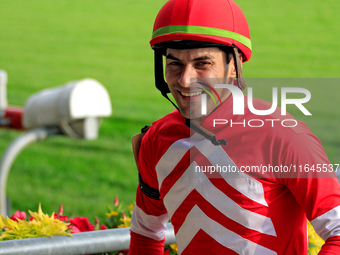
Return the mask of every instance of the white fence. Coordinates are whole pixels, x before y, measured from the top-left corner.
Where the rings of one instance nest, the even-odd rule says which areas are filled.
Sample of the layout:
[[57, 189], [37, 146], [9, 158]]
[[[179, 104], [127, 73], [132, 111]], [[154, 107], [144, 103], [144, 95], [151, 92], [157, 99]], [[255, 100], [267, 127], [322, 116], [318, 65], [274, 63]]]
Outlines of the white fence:
[[[50, 237], [25, 239], [9, 241], [0, 241], [0, 255], [70, 255], [91, 254], [116, 251], [125, 250], [129, 249], [130, 239], [130, 228], [122, 228], [118, 229], [102, 230], [73, 234], [73, 237], [65, 236], [56, 236]], [[172, 244], [176, 242], [175, 239], [173, 226], [169, 223], [167, 225], [167, 231], [165, 237], [165, 244]]]

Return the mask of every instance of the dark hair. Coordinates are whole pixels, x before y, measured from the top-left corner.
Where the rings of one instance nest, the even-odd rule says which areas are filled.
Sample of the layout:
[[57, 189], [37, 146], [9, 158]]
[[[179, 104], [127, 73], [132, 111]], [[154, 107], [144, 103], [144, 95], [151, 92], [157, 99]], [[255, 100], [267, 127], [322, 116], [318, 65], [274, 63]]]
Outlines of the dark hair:
[[161, 52], [162, 55], [166, 55], [166, 50], [167, 48], [176, 49], [190, 49], [201, 48], [216, 47], [220, 49], [221, 51], [225, 52], [226, 56], [227, 63], [229, 63], [233, 56], [233, 48], [235, 48], [235, 46], [231, 45], [225, 45], [214, 43], [200, 41], [180, 40], [178, 41], [169, 41], [156, 44], [152, 47], [155, 51]]

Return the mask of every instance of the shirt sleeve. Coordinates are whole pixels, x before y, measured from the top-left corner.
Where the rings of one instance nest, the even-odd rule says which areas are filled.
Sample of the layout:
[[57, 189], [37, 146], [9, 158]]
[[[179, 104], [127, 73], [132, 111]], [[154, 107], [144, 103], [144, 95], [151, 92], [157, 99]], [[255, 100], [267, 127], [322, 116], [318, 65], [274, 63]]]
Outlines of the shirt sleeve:
[[[136, 196], [136, 204], [131, 219], [131, 237], [129, 255], [136, 255], [148, 254], [153, 255], [159, 255], [164, 253], [164, 238], [166, 230], [166, 225], [169, 220], [169, 217], [162, 200], [154, 199], [149, 197], [143, 193], [139, 185], [138, 184]], [[158, 183], [154, 165], [155, 165], [156, 155], [149, 143], [150, 133], [150, 129], [143, 138], [138, 157], [138, 169], [144, 183], [154, 189], [158, 189]]]
[[321, 251], [317, 254], [320, 255], [337, 255], [339, 254], [340, 246], [340, 236], [336, 236], [329, 238], [323, 246]]
[[313, 134], [305, 133], [300, 133], [294, 140], [287, 152], [284, 164], [293, 164], [297, 171], [287, 178], [282, 179], [284, 183], [289, 189], [305, 212], [308, 219], [313, 226], [316, 232], [325, 242], [319, 254], [340, 254], [340, 185], [332, 169], [332, 165], [329, 161], [323, 148], [320, 142]]
[[147, 254], [150, 255], [163, 255], [164, 253], [164, 239], [160, 241], [157, 241], [138, 234], [132, 231], [131, 232], [131, 237], [130, 242], [129, 255], [143, 255]]

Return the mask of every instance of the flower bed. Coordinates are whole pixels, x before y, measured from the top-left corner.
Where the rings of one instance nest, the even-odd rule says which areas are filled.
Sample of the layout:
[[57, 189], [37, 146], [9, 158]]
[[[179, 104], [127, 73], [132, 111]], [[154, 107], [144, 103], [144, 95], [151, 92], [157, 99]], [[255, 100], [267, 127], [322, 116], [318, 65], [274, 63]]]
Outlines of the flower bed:
[[[133, 208], [133, 203], [126, 208], [120, 203], [117, 196], [116, 196], [113, 208], [109, 206], [104, 223], [101, 225], [97, 217], [92, 225], [86, 217], [75, 217], [71, 218], [63, 214], [63, 206], [61, 206], [58, 213], [52, 213], [52, 215], [44, 214], [39, 204], [38, 212], [33, 212], [29, 211], [30, 217], [28, 218], [26, 213], [18, 211], [10, 217], [5, 218], [1, 216], [0, 219], [0, 228], [2, 229], [0, 233], [0, 240], [13, 240], [29, 238], [44, 237], [49, 237], [59, 235], [71, 236], [74, 233], [119, 228], [131, 227], [130, 221]], [[314, 255], [318, 254], [324, 242], [315, 232], [311, 224], [308, 221], [309, 254]], [[176, 244], [165, 246], [165, 255], [173, 255], [178, 254]], [[111, 255], [115, 254], [124, 255], [128, 255], [128, 250], [121, 251], [99, 253], [102, 255]]]

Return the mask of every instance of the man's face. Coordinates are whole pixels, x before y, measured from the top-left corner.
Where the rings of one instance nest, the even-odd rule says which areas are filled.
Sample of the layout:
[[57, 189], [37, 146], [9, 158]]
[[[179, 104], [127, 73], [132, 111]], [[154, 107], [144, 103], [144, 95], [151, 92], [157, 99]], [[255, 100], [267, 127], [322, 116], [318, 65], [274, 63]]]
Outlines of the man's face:
[[[219, 106], [219, 101], [214, 93], [211, 89], [216, 84], [221, 83], [225, 83], [227, 77], [231, 77], [231, 68], [227, 66], [225, 53], [216, 47], [210, 48], [184, 49], [167, 49], [166, 56], [166, 63], [165, 76], [170, 90], [177, 104], [182, 115], [189, 119], [196, 119], [202, 117], [201, 110], [202, 94], [207, 93], [203, 90], [209, 91], [216, 99], [216, 105], [212, 97], [207, 94], [207, 115], [209, 115], [215, 108]], [[225, 89], [216, 89], [222, 101], [223, 102], [230, 94], [229, 90]]]

